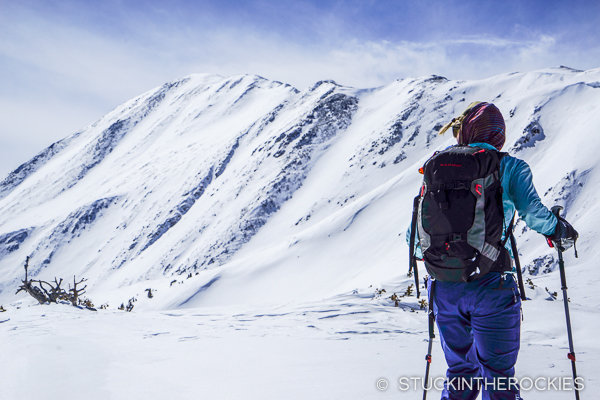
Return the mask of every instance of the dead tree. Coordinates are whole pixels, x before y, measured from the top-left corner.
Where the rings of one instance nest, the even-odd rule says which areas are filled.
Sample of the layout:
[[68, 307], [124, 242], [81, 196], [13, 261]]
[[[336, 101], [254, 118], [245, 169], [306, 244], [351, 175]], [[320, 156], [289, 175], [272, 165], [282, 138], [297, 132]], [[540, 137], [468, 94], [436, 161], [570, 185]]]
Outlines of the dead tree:
[[[51, 302], [56, 303], [59, 301], [70, 301], [73, 306], [77, 306], [81, 302], [85, 304], [88, 308], [93, 308], [93, 303], [88, 299], [80, 300], [80, 296], [85, 294], [86, 285], [82, 288], [76, 287], [88, 279], [81, 279], [78, 283], [74, 275], [73, 288], [69, 287], [68, 292], [60, 287], [63, 281], [62, 277], [60, 280], [54, 279], [54, 284], [39, 280], [28, 280], [28, 264], [31, 257], [27, 256], [25, 264], [25, 278], [16, 293], [17, 294], [22, 291], [26, 292], [36, 299], [41, 304], [49, 303]], [[34, 286], [35, 283], [39, 286]]]
[[[66, 291], [60, 287], [63, 281], [62, 277], [59, 282], [55, 277], [54, 281], [54, 285], [51, 284], [44, 281], [37, 281], [44, 292], [47, 296], [49, 302], [54, 302], [56, 303], [61, 300], [69, 300], [69, 297]], [[42, 286], [45, 284], [50, 287], [48, 291]]]
[[45, 304], [43, 303], [49, 302], [49, 299], [42, 289], [33, 285], [34, 281], [28, 280], [28, 265], [30, 257], [28, 256], [24, 265], [25, 271], [25, 280], [22, 280], [22, 285], [20, 285], [16, 293], [17, 294], [22, 291], [26, 292], [36, 299], [41, 304]]
[[77, 289], [77, 285], [78, 285], [86, 281], [87, 281], [87, 279], [83, 279], [76, 283], [76, 279], [74, 275], [74, 283], [73, 288], [69, 288], [69, 299], [74, 307], [78, 305], [78, 299], [80, 295], [85, 294], [85, 290], [87, 287], [87, 285], [80, 289]]

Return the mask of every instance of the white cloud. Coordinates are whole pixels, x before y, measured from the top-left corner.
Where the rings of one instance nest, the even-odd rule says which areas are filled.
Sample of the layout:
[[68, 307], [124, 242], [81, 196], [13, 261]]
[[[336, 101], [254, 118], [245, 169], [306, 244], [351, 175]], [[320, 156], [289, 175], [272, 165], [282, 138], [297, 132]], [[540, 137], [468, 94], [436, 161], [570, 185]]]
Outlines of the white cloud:
[[[562, 42], [557, 37], [529, 32], [522, 41], [489, 36], [467, 37], [439, 42], [370, 41], [345, 37], [337, 25], [320, 27], [319, 35], [325, 39], [313, 43], [301, 38], [295, 41], [278, 34], [246, 26], [231, 26], [201, 21], [194, 27], [161, 26], [133, 20], [118, 22], [127, 26], [127, 33], [122, 36], [72, 24], [57, 24], [33, 12], [18, 18], [0, 20], [4, 26], [0, 43], [0, 59], [10, 73], [0, 78], [0, 107], [0, 142], [19, 142], [21, 147], [30, 149], [29, 158], [49, 144], [92, 122], [119, 104], [158, 85], [191, 73], [206, 72], [228, 75], [247, 73], [285, 82], [303, 90], [318, 80], [333, 79], [341, 84], [364, 88], [385, 85], [396, 79], [435, 74], [454, 79], [479, 79], [507, 72], [526, 71], [563, 64], [577, 68], [594, 68], [597, 57]], [[0, 176], [19, 165], [12, 158], [3, 156], [11, 150], [4, 145], [0, 151]]]

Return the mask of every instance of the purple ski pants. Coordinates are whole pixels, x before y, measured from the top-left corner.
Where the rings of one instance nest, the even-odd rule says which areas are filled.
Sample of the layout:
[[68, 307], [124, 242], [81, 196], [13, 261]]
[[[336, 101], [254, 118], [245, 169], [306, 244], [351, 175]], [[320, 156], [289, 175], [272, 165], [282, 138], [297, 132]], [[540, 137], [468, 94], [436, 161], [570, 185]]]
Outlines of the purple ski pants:
[[[443, 349], [448, 366], [447, 376], [441, 400], [475, 400], [481, 390], [483, 400], [512, 400], [519, 399], [519, 389], [514, 380], [515, 368], [520, 342], [521, 302], [516, 284], [512, 276], [491, 272], [480, 279], [469, 283], [436, 281], [433, 296], [434, 311]], [[428, 285], [430, 292], [433, 285]]]

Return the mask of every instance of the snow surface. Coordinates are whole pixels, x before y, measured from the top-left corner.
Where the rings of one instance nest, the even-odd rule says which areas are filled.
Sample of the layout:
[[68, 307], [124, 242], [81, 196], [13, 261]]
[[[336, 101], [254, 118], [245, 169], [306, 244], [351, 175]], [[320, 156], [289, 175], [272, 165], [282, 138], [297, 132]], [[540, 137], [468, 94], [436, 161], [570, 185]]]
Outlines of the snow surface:
[[[121, 105], [100, 120], [46, 149], [0, 181], [0, 303], [7, 311], [0, 314], [1, 399], [61, 398], [68, 395], [89, 399], [195, 398], [308, 399], [422, 398], [421, 391], [399, 391], [397, 379], [424, 375], [428, 319], [414, 295], [402, 298], [397, 308], [389, 296], [405, 293], [413, 279], [406, 276], [408, 253], [404, 235], [421, 177], [416, 171], [433, 152], [454, 143], [450, 134], [440, 137], [436, 131], [474, 100], [494, 102], [504, 114], [507, 126], [506, 150], [529, 163], [544, 205], [560, 204], [580, 234], [578, 260], [571, 251], [565, 255], [578, 372], [585, 380], [584, 399], [600, 394], [598, 378], [599, 279], [595, 241], [599, 236], [598, 165], [600, 113], [600, 69], [585, 71], [553, 68], [534, 72], [507, 74], [480, 81], [451, 81], [438, 76], [400, 80], [375, 89], [353, 89], [325, 80], [304, 91], [256, 76], [192, 75], [159, 87]], [[532, 279], [523, 308], [522, 348], [517, 366], [518, 377], [570, 377], [563, 304], [555, 253], [519, 219], [515, 229], [526, 278]], [[23, 263], [30, 256], [30, 277], [42, 280], [88, 278], [86, 297], [109, 308], [95, 312], [63, 304], [39, 305], [27, 295], [14, 294], [24, 276]], [[573, 398], [573, 392], [523, 391], [525, 399]], [[444, 357], [436, 338], [432, 371], [435, 378], [445, 374]], [[377, 379], [386, 378], [391, 386], [383, 392], [375, 387]], [[131, 314], [116, 308], [135, 298]], [[559, 292], [556, 301], [547, 292]]]

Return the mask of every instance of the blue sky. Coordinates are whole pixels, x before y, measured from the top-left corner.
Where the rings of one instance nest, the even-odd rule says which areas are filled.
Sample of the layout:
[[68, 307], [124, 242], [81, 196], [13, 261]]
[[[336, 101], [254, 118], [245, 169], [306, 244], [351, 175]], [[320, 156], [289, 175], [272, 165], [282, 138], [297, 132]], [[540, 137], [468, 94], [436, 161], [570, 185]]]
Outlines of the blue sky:
[[364, 0], [314, 1], [267, 0], [257, 1], [202, 1], [80, 0], [64, 1], [0, 0], [0, 175], [4, 175], [52, 143], [93, 122], [121, 103], [165, 82], [196, 72], [216, 73], [224, 76], [247, 73], [289, 83], [302, 89], [321, 79], [333, 79], [342, 84], [358, 87], [380, 86], [401, 78], [434, 74], [454, 79], [478, 79], [515, 71], [521, 72], [561, 65], [582, 69], [600, 68], [600, 1], [514, 1]]

